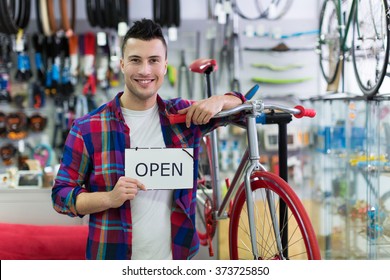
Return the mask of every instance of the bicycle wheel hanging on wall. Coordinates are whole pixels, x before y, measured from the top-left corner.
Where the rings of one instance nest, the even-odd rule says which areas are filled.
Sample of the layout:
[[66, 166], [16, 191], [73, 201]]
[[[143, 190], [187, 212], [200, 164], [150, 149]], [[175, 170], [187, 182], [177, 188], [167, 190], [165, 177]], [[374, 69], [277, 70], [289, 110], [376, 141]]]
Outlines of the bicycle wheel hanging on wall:
[[[256, 235], [257, 235], [257, 243], [258, 259], [282, 260], [283, 259], [304, 259], [308, 260], [321, 258], [316, 236], [309, 218], [303, 205], [299, 198], [287, 183], [277, 175], [267, 172], [256, 172], [252, 177], [252, 181], [251, 185], [252, 191], [250, 195], [254, 202]], [[244, 183], [240, 188], [234, 200], [230, 217], [229, 236], [230, 259], [255, 259], [252, 249], [248, 219], [245, 188]], [[273, 202], [276, 211], [279, 215], [277, 225], [281, 234], [281, 251], [277, 246], [277, 240], [274, 233], [274, 226], [272, 222], [270, 206]], [[280, 201], [284, 201], [288, 208], [283, 211]]]
[[240, 17], [249, 20], [257, 20], [262, 19], [273, 20], [277, 20], [283, 17], [289, 10], [294, 0], [253, 0], [252, 3], [238, 4], [241, 1], [233, 0], [232, 5], [234, 9]]
[[340, 25], [337, 15], [337, 9], [335, 1], [329, 0], [324, 2], [321, 11], [320, 15], [319, 32], [318, 47], [320, 62], [320, 66], [323, 76], [328, 84], [334, 83], [338, 72], [338, 68], [341, 67], [341, 59], [342, 55], [341, 50], [341, 41], [340, 34], [338, 26]]
[[359, 87], [366, 96], [371, 97], [377, 94], [386, 75], [389, 56], [390, 30], [389, 32], [390, 21], [387, 14], [388, 10], [388, 4], [386, 0], [374, 0], [367, 0], [363, 1], [359, 0], [357, 4], [356, 12], [354, 20], [353, 29], [352, 58], [355, 74]]

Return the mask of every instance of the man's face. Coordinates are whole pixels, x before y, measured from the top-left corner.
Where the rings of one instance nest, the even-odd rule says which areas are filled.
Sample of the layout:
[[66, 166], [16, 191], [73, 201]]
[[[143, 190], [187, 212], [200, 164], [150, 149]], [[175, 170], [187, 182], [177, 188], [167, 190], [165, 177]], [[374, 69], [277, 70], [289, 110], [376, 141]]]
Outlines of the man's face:
[[157, 39], [147, 41], [131, 38], [129, 38], [126, 44], [121, 62], [121, 69], [124, 75], [125, 83], [125, 94], [129, 94], [130, 101], [140, 105], [144, 105], [148, 108], [154, 104], [156, 94], [163, 82], [167, 67], [166, 50], [162, 42]]

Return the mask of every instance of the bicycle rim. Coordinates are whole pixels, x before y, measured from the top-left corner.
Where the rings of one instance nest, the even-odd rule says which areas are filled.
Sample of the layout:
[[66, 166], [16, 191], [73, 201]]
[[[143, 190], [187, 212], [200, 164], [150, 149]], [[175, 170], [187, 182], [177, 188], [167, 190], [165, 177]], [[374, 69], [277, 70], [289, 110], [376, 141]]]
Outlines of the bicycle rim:
[[387, 1], [382, 0], [379, 5], [377, 0], [359, 0], [357, 3], [357, 11], [355, 15], [352, 50], [352, 58], [356, 77], [358, 84], [364, 95], [371, 97], [377, 93], [386, 75], [389, 53], [389, 28], [390, 21], [386, 14], [388, 6]]
[[201, 245], [207, 245], [209, 240], [213, 238], [215, 234], [217, 223], [213, 216], [213, 212], [215, 211], [215, 207], [214, 203], [212, 186], [211, 161], [211, 149], [210, 142], [204, 138], [201, 142], [199, 151], [198, 170], [198, 175], [196, 211], [196, 226]]
[[[267, 259], [278, 260], [282, 258], [277, 248], [267, 201], [265, 191], [269, 190], [272, 196], [276, 206], [276, 213], [279, 213], [280, 201], [284, 201], [287, 205], [288, 211], [283, 215], [286, 219], [285, 225], [279, 225], [280, 231], [283, 234], [287, 228], [288, 232], [287, 244], [282, 249], [285, 259], [320, 259], [320, 253], [319, 248], [314, 231], [306, 211], [299, 198], [287, 183], [279, 177], [269, 172], [262, 171], [255, 173], [252, 177], [252, 181], [251, 185], [255, 208], [256, 231], [257, 245], [259, 255], [259, 259]], [[231, 215], [229, 228], [230, 254], [231, 259], [255, 259], [252, 251], [249, 233], [248, 220], [245, 191], [243, 183], [238, 192], [234, 201]]]
[[283, 17], [289, 10], [293, 2], [292, 0], [257, 0], [256, 3], [257, 3], [257, 7], [261, 14], [263, 18], [265, 18], [269, 20], [277, 20]]
[[[263, 16], [257, 8], [257, 4], [255, 0], [253, 4], [253, 5], [249, 3], [246, 3], [246, 5], [241, 6], [237, 3], [240, 1], [235, 0], [232, 2], [232, 6], [234, 10], [240, 17], [244, 19], [253, 21], [254, 20], [258, 20], [263, 18]], [[257, 10], [256, 14], [254, 15], [252, 15], [253, 11], [254, 11]], [[245, 9], [242, 8], [246, 7], [245, 8]]]
[[319, 35], [318, 40], [318, 47], [320, 62], [320, 66], [323, 76], [328, 84], [332, 83], [336, 80], [337, 73], [341, 63], [340, 59], [341, 57], [340, 33], [338, 28], [339, 24], [337, 16], [337, 10], [334, 1], [325, 1], [322, 7], [320, 15]]

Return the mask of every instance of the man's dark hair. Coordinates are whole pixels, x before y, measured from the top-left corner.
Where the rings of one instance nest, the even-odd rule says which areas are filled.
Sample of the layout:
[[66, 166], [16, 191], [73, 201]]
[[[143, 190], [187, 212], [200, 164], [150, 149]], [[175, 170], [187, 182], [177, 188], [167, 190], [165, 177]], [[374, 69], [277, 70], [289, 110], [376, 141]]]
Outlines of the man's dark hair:
[[139, 40], [149, 41], [153, 39], [157, 39], [161, 40], [166, 50], [166, 57], [167, 55], [167, 45], [160, 25], [156, 23], [152, 20], [143, 18], [144, 19], [137, 21], [134, 22], [133, 26], [129, 29], [124, 37], [122, 44], [121, 50], [122, 52], [122, 58], [123, 56], [125, 47], [128, 39], [130, 38], [141, 39]]

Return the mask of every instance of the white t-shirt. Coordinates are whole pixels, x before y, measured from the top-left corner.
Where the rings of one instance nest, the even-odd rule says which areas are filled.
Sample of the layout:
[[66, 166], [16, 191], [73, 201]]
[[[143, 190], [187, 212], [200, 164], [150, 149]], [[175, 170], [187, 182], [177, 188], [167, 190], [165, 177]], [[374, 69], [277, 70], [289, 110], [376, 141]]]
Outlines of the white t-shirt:
[[[156, 259], [154, 260], [168, 259], [172, 259], [171, 240], [171, 223], [170, 219], [172, 206], [173, 190], [147, 190], [146, 192], [141, 190], [130, 203], [133, 227], [132, 236], [132, 259], [137, 260]], [[159, 117], [158, 107], [156, 103], [154, 107], [145, 111], [134, 111], [121, 107], [126, 123], [130, 129], [130, 144], [132, 148], [141, 147], [165, 147], [165, 143], [163, 137]]]

